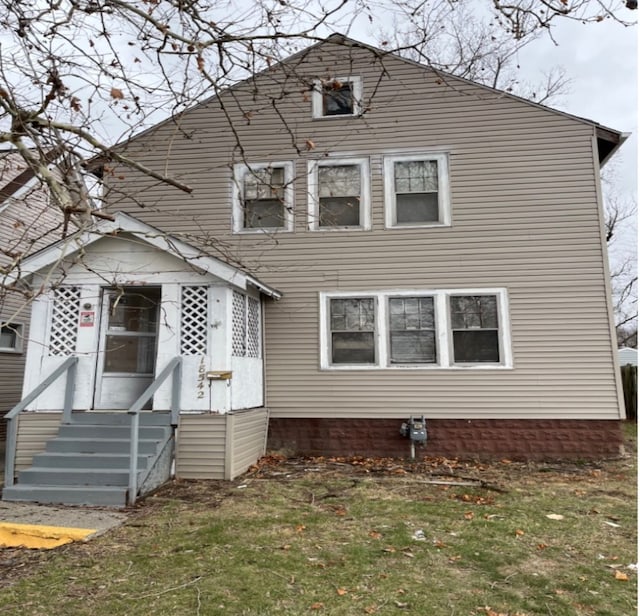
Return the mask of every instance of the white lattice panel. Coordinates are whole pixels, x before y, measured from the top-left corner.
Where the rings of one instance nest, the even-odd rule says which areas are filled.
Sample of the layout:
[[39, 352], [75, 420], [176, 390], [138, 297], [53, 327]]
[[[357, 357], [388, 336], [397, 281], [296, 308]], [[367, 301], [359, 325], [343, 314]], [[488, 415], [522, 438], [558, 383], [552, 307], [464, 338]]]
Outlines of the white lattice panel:
[[76, 349], [80, 303], [80, 288], [62, 286], [54, 290], [49, 345], [49, 355], [56, 356], [63, 356], [72, 355]]
[[208, 298], [208, 288], [204, 286], [183, 286], [181, 294], [181, 336], [180, 341], [181, 355], [207, 355]]
[[256, 299], [248, 296], [247, 301], [247, 356], [255, 358], [260, 357], [260, 348], [261, 330], [260, 326], [261, 322], [260, 315], [260, 302]]
[[234, 291], [232, 303], [232, 355], [242, 357], [246, 355], [246, 297], [242, 294]]

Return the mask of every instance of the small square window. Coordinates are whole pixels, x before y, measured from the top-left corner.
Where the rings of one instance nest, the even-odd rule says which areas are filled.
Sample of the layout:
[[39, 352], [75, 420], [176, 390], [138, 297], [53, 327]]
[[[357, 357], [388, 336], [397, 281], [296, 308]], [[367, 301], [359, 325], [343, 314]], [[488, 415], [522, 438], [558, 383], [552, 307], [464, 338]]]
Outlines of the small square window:
[[316, 80], [313, 85], [312, 102], [313, 118], [355, 116], [361, 114], [362, 82], [359, 77], [338, 77], [326, 80]]
[[22, 352], [22, 347], [23, 325], [15, 323], [4, 323], [0, 328], [0, 352], [5, 352], [18, 353]]
[[291, 162], [251, 165], [236, 165], [234, 169], [234, 185], [233, 226], [235, 232], [288, 231], [293, 230], [293, 166]]
[[439, 226], [450, 224], [450, 212], [448, 188], [448, 167], [446, 155], [442, 154], [419, 155], [384, 157], [385, 177], [385, 213], [387, 228], [402, 227]]
[[337, 160], [309, 161], [309, 228], [313, 230], [342, 229], [370, 229], [369, 176], [368, 159], [342, 159]]

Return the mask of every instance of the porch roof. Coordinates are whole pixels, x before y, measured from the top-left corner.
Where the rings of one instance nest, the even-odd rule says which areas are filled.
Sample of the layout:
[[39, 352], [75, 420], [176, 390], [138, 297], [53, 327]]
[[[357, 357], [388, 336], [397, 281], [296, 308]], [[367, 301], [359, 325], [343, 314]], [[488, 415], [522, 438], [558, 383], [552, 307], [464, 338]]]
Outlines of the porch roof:
[[243, 270], [207, 253], [206, 251], [123, 212], [116, 212], [113, 216], [113, 220], [102, 220], [90, 228], [76, 233], [53, 243], [25, 258], [21, 263], [18, 270], [8, 274], [5, 283], [10, 284], [23, 280], [50, 267], [57, 267], [62, 260], [71, 257], [103, 237], [114, 237], [122, 233], [128, 233], [147, 243], [184, 261], [195, 267], [243, 290], [252, 285], [262, 293], [275, 299], [283, 297], [280, 291], [262, 282]]

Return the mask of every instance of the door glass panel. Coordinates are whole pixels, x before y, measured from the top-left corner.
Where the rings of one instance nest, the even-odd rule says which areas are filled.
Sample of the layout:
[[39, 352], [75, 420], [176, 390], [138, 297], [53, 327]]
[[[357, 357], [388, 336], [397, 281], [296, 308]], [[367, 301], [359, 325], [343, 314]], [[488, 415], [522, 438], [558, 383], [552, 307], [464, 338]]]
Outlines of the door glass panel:
[[109, 308], [105, 347], [104, 373], [153, 374], [155, 365], [156, 339], [158, 324], [159, 307], [161, 296], [160, 289], [134, 289], [123, 292], [114, 292], [109, 299]]
[[153, 374], [154, 370], [156, 336], [129, 336], [107, 335], [106, 342], [106, 352], [104, 372], [109, 373], [121, 373]]
[[109, 331], [145, 332], [155, 333], [157, 326], [157, 318], [160, 299], [160, 290], [150, 289], [137, 291], [128, 291], [122, 294], [115, 294], [110, 298], [109, 321]]

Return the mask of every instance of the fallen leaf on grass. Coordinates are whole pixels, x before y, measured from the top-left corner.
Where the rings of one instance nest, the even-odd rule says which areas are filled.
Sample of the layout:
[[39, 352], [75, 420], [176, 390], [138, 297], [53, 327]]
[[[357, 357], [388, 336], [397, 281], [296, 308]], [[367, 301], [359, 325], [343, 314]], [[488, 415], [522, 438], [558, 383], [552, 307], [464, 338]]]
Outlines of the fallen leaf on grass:
[[344, 588], [338, 588], [336, 591], [336, 592], [339, 596], [343, 596], [347, 594], [348, 594], [348, 590]]
[[319, 610], [324, 608], [324, 603], [320, 602], [315, 602], [317, 603], [313, 603], [310, 607], [310, 609], [315, 610]]
[[537, 549], [541, 551], [547, 548], [548, 546], [548, 545], [543, 543], [539, 543], [537, 546]]
[[604, 521], [605, 524], [614, 528], [619, 528], [622, 526], [613, 522], [605, 521]]
[[296, 526], [296, 533], [302, 533], [306, 528], [306, 526], [302, 524], [300, 524]]
[[372, 530], [368, 532], [369, 537], [370, 537], [374, 539], [381, 539], [382, 535], [383, 534], [377, 531]]
[[628, 575], [622, 571], [616, 570], [614, 575], [615, 579], [622, 581], [628, 581]]
[[464, 518], [467, 520], [472, 520], [474, 517], [474, 513], [471, 511], [469, 511], [464, 513]]
[[364, 608], [364, 612], [367, 614], [373, 614], [377, 612], [378, 611], [377, 606], [373, 605], [372, 605]]
[[409, 603], [404, 602], [394, 601], [395, 606], [401, 609], [407, 608], [409, 607]]
[[521, 536], [525, 535], [525, 531], [524, 531], [520, 529], [516, 529], [515, 534], [517, 536]]
[[563, 520], [564, 518], [564, 516], [560, 514], [548, 514], [545, 516], [549, 519], [554, 520]]

